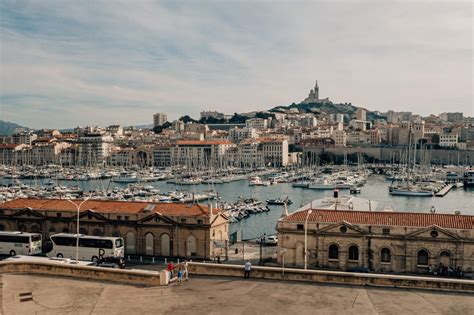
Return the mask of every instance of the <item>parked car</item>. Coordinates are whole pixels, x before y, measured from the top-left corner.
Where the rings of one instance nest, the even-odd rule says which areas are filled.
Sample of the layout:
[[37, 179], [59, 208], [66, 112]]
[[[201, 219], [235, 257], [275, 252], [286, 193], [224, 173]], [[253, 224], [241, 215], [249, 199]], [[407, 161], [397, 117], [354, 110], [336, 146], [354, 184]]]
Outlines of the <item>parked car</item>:
[[97, 266], [101, 267], [110, 268], [117, 268], [124, 269], [126, 265], [126, 262], [124, 258], [122, 257], [104, 257], [97, 262]]
[[274, 235], [275, 236], [268, 236], [265, 242], [266, 245], [271, 246], [276, 246], [278, 243], [278, 237]]

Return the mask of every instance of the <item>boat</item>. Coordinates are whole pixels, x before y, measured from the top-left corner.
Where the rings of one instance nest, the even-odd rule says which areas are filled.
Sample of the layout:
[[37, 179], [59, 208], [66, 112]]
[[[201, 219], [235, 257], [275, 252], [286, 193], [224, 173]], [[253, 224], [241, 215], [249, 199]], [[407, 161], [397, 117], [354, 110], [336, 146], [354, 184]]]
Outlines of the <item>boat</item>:
[[274, 199], [270, 199], [266, 200], [267, 204], [270, 205], [283, 205], [288, 204], [286, 205], [292, 204], [292, 201], [288, 199], [288, 197], [285, 199], [279, 199], [281, 198]]
[[412, 186], [408, 185], [404, 187], [397, 186], [399, 187], [390, 187], [388, 192], [392, 195], [403, 196], [408, 196], [427, 197], [431, 197], [434, 195], [433, 191], [425, 190], [419, 188], [415, 186]]
[[317, 180], [313, 182], [312, 182], [308, 185], [308, 189], [323, 190], [333, 190], [335, 187], [334, 183], [331, 182], [325, 179], [323, 180]]
[[359, 194], [361, 193], [361, 189], [360, 188], [356, 186], [352, 186], [350, 189], [350, 194]]
[[470, 170], [470, 171], [464, 173], [463, 177], [463, 181], [464, 187], [467, 187], [474, 186], [474, 170]]

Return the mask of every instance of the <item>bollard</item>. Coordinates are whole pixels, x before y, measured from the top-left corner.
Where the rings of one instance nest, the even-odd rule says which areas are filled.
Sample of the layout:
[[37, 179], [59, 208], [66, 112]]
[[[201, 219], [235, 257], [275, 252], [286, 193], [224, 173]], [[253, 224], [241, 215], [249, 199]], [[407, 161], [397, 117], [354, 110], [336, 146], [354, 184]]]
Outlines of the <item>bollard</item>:
[[167, 258], [165, 258], [165, 264], [167, 264]]
[[155, 261], [155, 257], [152, 257], [152, 262], [154, 265]]
[[140, 262], [144, 261], [142, 260], [142, 256], [140, 256]]
[[178, 265], [180, 262], [178, 257], [177, 262]]
[[130, 256], [129, 254], [128, 257], [128, 261], [131, 261]]

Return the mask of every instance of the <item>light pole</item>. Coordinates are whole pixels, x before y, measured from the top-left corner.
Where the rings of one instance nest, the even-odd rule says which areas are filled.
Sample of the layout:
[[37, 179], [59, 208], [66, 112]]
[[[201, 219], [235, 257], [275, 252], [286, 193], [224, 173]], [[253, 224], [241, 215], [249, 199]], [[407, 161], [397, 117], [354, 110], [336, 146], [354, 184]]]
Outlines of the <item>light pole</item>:
[[306, 216], [305, 223], [305, 230], [304, 247], [305, 245], [304, 252], [304, 268], [306, 271], [307, 267], [307, 232], [307, 227], [309, 215], [312, 213], [312, 209], [309, 209]]
[[78, 263], [79, 247], [79, 225], [80, 209], [83, 204], [91, 198], [91, 195], [90, 195], [80, 203], [78, 204], [75, 203], [69, 199], [66, 199], [67, 201], [75, 206], [77, 210], [77, 216], [76, 242], [76, 263]]

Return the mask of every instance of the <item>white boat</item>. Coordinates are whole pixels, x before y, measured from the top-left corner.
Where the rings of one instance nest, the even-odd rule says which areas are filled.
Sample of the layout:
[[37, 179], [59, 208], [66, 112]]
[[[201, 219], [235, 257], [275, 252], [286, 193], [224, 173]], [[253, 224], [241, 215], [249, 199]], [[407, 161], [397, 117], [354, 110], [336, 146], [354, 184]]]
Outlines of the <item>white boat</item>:
[[308, 186], [308, 189], [323, 190], [331, 190], [335, 188], [335, 184], [325, 179], [322, 180], [319, 180], [311, 182]]

